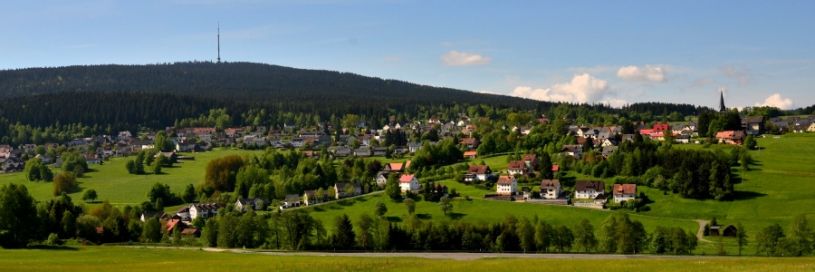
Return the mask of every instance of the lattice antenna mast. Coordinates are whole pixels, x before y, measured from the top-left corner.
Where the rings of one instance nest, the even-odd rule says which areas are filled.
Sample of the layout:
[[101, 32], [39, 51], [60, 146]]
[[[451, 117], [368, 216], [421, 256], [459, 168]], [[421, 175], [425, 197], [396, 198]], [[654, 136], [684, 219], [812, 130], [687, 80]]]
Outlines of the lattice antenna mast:
[[218, 22], [217, 35], [217, 63], [219, 63], [221, 62], [220, 49], [220, 25]]

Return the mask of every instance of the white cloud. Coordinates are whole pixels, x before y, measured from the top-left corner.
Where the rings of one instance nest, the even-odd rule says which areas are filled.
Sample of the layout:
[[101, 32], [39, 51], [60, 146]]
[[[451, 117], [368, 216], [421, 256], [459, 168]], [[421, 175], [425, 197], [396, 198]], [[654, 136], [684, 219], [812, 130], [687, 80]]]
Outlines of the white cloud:
[[464, 52], [453, 50], [442, 55], [441, 59], [446, 65], [451, 66], [464, 66], [479, 65], [488, 64], [491, 60], [489, 57], [474, 53]]
[[622, 67], [617, 70], [617, 76], [623, 80], [634, 81], [657, 82], [662, 82], [666, 81], [666, 68], [661, 66], [647, 65], [640, 67], [632, 65]]
[[621, 106], [626, 103], [625, 100], [609, 97], [609, 86], [607, 81], [596, 78], [587, 73], [574, 75], [570, 82], [555, 84], [548, 88], [535, 88], [527, 86], [518, 86], [512, 91], [512, 95], [515, 96], [546, 101], [580, 103], [602, 103], [614, 106]]
[[756, 106], [766, 106], [775, 107], [784, 110], [792, 109], [794, 104], [791, 99], [782, 97], [779, 93], [774, 93], [768, 97], [761, 103], [756, 103]]

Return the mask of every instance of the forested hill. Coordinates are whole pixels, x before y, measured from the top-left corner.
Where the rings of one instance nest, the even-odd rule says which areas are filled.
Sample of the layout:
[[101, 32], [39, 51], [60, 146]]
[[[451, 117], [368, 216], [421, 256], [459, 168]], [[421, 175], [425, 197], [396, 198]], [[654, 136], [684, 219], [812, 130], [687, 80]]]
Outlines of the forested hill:
[[44, 94], [71, 92], [127, 92], [156, 93], [232, 100], [238, 102], [275, 102], [282, 101], [298, 103], [323, 102], [351, 104], [361, 107], [393, 108], [401, 105], [424, 104], [483, 104], [524, 108], [536, 108], [540, 102], [521, 98], [478, 93], [460, 90], [421, 85], [395, 80], [390, 80], [332, 71], [299, 69], [273, 65], [250, 63], [185, 62], [181, 63], [149, 65], [111, 65], [73, 66], [53, 68], [36, 68], [0, 71], [0, 98], [8, 98]]

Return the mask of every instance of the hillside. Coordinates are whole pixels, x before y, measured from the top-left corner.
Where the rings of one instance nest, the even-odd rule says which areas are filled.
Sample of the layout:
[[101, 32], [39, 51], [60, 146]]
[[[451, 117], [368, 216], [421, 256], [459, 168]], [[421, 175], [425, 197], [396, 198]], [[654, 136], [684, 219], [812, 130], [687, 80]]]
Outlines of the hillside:
[[138, 92], [227, 99], [245, 102], [265, 101], [269, 102], [286, 101], [304, 103], [328, 101], [352, 103], [358, 106], [373, 105], [390, 107], [415, 104], [446, 104], [450, 103], [485, 104], [497, 106], [535, 107], [540, 102], [514, 97], [478, 93], [448, 88], [442, 88], [333, 71], [299, 69], [273, 65], [253, 63], [231, 63], [187, 62], [183, 63], [147, 65], [110, 65], [74, 66], [51, 68], [36, 68], [0, 71], [0, 97], [9, 98], [42, 94], [69, 92]]

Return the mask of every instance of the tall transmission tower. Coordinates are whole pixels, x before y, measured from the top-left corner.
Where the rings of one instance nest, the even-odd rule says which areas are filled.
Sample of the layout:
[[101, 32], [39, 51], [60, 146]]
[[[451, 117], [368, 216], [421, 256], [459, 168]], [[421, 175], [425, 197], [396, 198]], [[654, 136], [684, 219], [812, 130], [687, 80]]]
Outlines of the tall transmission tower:
[[221, 63], [220, 48], [220, 25], [218, 22], [217, 35], [217, 63]]

